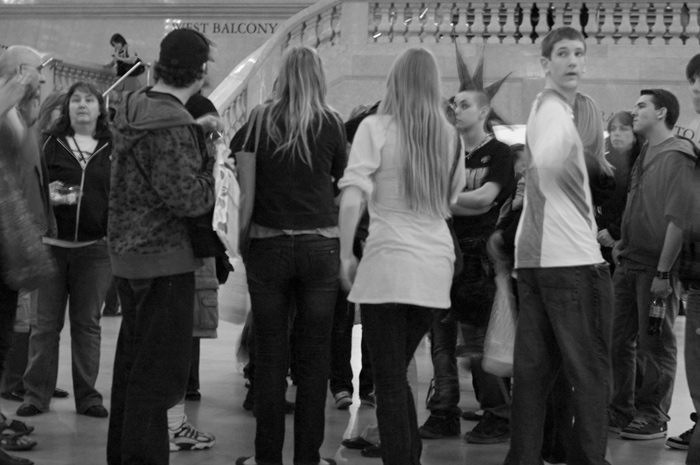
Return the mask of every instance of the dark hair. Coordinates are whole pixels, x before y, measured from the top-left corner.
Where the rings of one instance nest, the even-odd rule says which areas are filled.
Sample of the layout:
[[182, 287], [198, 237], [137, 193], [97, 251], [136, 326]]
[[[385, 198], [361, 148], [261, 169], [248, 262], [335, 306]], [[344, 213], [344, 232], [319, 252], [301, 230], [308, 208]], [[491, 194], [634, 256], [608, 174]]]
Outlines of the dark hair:
[[664, 108], [666, 109], [666, 116], [664, 120], [665, 124], [668, 129], [673, 129], [674, 126], [678, 119], [680, 111], [680, 105], [675, 95], [668, 91], [663, 89], [642, 89], [639, 95], [649, 95], [653, 104], [655, 109]]
[[71, 136], [75, 134], [71, 124], [69, 111], [70, 101], [73, 94], [79, 90], [94, 95], [97, 99], [99, 107], [99, 114], [97, 119], [95, 132], [93, 137], [97, 139], [107, 138], [111, 137], [111, 132], [109, 126], [109, 119], [104, 99], [101, 93], [97, 90], [93, 84], [83, 81], [78, 81], [70, 87], [61, 106], [61, 115], [49, 132], [52, 136]]
[[525, 149], [525, 145], [521, 143], [517, 143], [510, 145], [510, 152], [512, 156], [516, 156], [517, 152], [524, 151]]
[[119, 43], [123, 45], [127, 45], [126, 39], [120, 34], [116, 33], [111, 36], [110, 41], [110, 45], [112, 45], [115, 43]]
[[543, 40], [541, 46], [541, 56], [551, 60], [551, 55], [554, 48], [555, 44], [563, 40], [576, 40], [581, 41], [584, 45], [584, 51], [587, 48], [583, 34], [579, 31], [571, 27], [565, 26], [553, 30], [548, 33]]
[[154, 76], [156, 81], [161, 80], [168, 85], [177, 88], [186, 88], [193, 84], [197, 80], [202, 79], [205, 73], [203, 67], [189, 68], [175, 68], [162, 65], [158, 62], [156, 62], [154, 68]]
[[700, 54], [697, 54], [691, 58], [686, 67], [686, 77], [688, 81], [692, 83], [696, 78], [700, 77]]
[[[608, 121], [607, 130], [610, 135], [612, 123], [617, 120], [623, 125], [631, 127], [633, 126], [633, 115], [628, 111], [620, 111], [613, 114], [613, 115]], [[631, 168], [640, 153], [644, 141], [644, 137], [638, 134], [635, 134], [634, 141], [630, 151], [629, 166]], [[610, 136], [606, 141], [606, 152], [617, 152], [610, 142]]]
[[67, 93], [63, 92], [53, 92], [42, 102], [39, 113], [38, 122], [38, 127], [41, 132], [46, 132], [50, 130], [53, 125], [51, 119], [51, 115], [54, 110], [59, 109], [60, 111]]

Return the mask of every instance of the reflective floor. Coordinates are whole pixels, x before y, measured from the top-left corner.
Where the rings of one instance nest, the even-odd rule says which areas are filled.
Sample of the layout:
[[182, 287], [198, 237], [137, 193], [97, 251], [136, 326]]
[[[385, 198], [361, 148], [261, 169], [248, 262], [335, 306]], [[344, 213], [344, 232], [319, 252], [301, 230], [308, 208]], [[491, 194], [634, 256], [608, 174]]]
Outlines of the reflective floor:
[[[245, 299], [237, 292], [236, 280], [230, 280], [220, 291], [221, 320], [218, 339], [201, 341], [201, 402], [187, 402], [186, 411], [192, 423], [202, 430], [215, 434], [218, 442], [211, 450], [170, 453], [171, 464], [232, 465], [236, 458], [253, 454], [255, 418], [241, 407], [246, 393], [245, 383], [236, 359], [236, 351], [243, 324]], [[50, 412], [26, 420], [37, 429], [32, 435], [39, 444], [33, 451], [16, 454], [35, 461], [36, 465], [59, 465], [72, 464], [87, 465], [104, 464], [108, 420], [91, 418], [76, 414], [72, 396], [69, 334], [66, 328], [61, 341], [61, 361], [58, 386], [71, 391], [71, 398], [53, 400]], [[356, 435], [367, 425], [375, 422], [373, 409], [360, 407], [357, 397], [348, 412], [335, 410], [330, 394], [327, 401], [326, 434], [321, 456], [335, 458], [340, 464], [381, 465], [380, 459], [363, 458], [358, 451], [346, 449], [339, 445], [342, 439]], [[489, 445], [470, 445], [460, 438], [424, 441], [423, 465], [463, 464], [476, 465], [501, 465], [507, 451], [507, 444]], [[672, 465], [685, 463], [685, 452], [665, 448], [663, 439], [648, 441], [627, 441], [610, 434], [609, 450], [614, 465]], [[689, 415], [693, 410], [687, 387], [682, 354], [685, 318], [679, 316], [676, 327], [679, 343], [679, 362], [669, 430], [670, 435], [680, 434], [691, 426]], [[116, 338], [121, 318], [103, 318], [101, 371], [98, 380], [98, 388], [105, 397], [105, 405], [109, 409], [109, 395]], [[415, 381], [419, 422], [426, 420], [425, 398], [432, 372], [428, 344], [424, 341], [417, 351], [415, 366], [411, 368], [411, 376]], [[461, 409], [477, 410], [469, 373], [466, 369], [461, 368]], [[288, 416], [284, 458], [286, 463], [292, 464], [292, 417]], [[12, 418], [19, 404], [2, 399], [2, 410]], [[476, 423], [462, 421], [462, 433], [469, 431]], [[359, 366], [359, 349], [353, 351], [353, 366]], [[355, 326], [355, 337], [359, 348], [360, 326]], [[287, 394], [288, 400], [294, 400], [294, 387]]]

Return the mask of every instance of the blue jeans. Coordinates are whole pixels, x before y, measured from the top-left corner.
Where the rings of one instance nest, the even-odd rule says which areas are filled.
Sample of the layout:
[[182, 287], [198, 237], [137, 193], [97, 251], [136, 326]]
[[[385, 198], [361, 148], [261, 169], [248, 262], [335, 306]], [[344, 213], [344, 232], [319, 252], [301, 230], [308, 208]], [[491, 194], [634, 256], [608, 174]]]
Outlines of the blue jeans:
[[107, 443], [107, 464], [112, 465], [167, 465], [169, 461], [169, 442], [167, 422], [167, 410], [178, 403], [186, 390], [192, 344], [194, 295], [194, 272], [147, 279], [133, 279], [117, 278], [117, 286], [123, 314], [116, 350], [111, 396], [111, 410]]
[[[340, 288], [336, 303], [333, 324], [331, 347], [331, 372], [329, 386], [330, 390], [333, 395], [345, 390], [351, 394], [354, 392], [352, 381], [353, 375], [351, 363], [352, 343], [352, 333], [355, 317], [355, 304], [347, 302], [347, 293]], [[369, 395], [375, 388], [371, 374], [371, 364], [364, 336], [361, 340], [361, 362], [362, 366], [359, 376], [359, 389], [361, 397]]]
[[[644, 417], [653, 423], [667, 422], [674, 386], [677, 353], [676, 340], [673, 328], [679, 309], [679, 300], [673, 292], [666, 300], [667, 310], [660, 337], [647, 335], [648, 316], [652, 298], [650, 290], [656, 269], [637, 264], [632, 268], [626, 259], [616, 270], [613, 281], [615, 296], [613, 332], [613, 359], [614, 391], [610, 409], [621, 419], [630, 421], [637, 415]], [[675, 279], [672, 275], [670, 283], [675, 284]]]
[[418, 345], [430, 327], [433, 320], [433, 310], [411, 305], [386, 303], [388, 304], [362, 304], [361, 308], [364, 334], [366, 338], [371, 357], [377, 403], [376, 413], [381, 444], [381, 452], [384, 465], [419, 465], [422, 448], [421, 439], [419, 435], [415, 403], [407, 377], [407, 369]]
[[18, 300], [18, 292], [7, 287], [0, 277], [0, 378], [2, 378], [6, 359], [8, 354], [12, 347], [14, 330], [13, 329], [17, 310]]
[[518, 270], [518, 285], [520, 306], [514, 352], [513, 400], [511, 410], [511, 445], [505, 463], [509, 465], [538, 465], [542, 463], [541, 454], [547, 399], [559, 370], [563, 370], [567, 383], [576, 387], [569, 400], [576, 419], [566, 455], [569, 465], [604, 465], [607, 440], [607, 407], [610, 389], [610, 351], [612, 304], [612, 292], [608, 264], [599, 265]]
[[[685, 363], [687, 379], [690, 393], [696, 412], [700, 412], [700, 368], [700, 325], [700, 281], [696, 281], [688, 286], [686, 313], [685, 344]], [[696, 427], [691, 438], [686, 461], [687, 465], [700, 465], [700, 428]]]
[[459, 323], [453, 320], [445, 322], [442, 321], [445, 315], [445, 311], [436, 311], [430, 328], [431, 344], [431, 356], [433, 367], [433, 376], [434, 390], [427, 403], [427, 407], [433, 415], [447, 418], [449, 417], [460, 418], [461, 412], [458, 406], [460, 400], [459, 381], [456, 354], [457, 334]]
[[285, 433], [285, 397], [289, 347], [289, 322], [290, 300], [292, 296], [296, 299], [296, 371], [297, 393], [294, 420], [294, 463], [298, 465], [317, 465], [320, 459], [319, 451], [324, 439], [326, 390], [330, 369], [330, 345], [334, 308], [338, 289], [339, 255], [339, 240], [310, 234], [293, 236], [279, 236], [251, 241], [246, 267], [254, 325], [256, 360], [254, 393], [256, 420], [255, 459], [261, 465], [282, 463], [282, 451]]
[[36, 324], [31, 328], [28, 365], [23, 378], [26, 391], [24, 402], [33, 405], [41, 411], [47, 411], [57, 383], [60, 334], [65, 321], [66, 305], [69, 300], [69, 311], [73, 385], [75, 396], [76, 411], [82, 412], [95, 405], [102, 405], [102, 396], [95, 388], [99, 367], [101, 338], [100, 313], [103, 302], [111, 281], [111, 269], [106, 242], [102, 240], [89, 246], [76, 248], [51, 247], [58, 267], [58, 274], [39, 288]]

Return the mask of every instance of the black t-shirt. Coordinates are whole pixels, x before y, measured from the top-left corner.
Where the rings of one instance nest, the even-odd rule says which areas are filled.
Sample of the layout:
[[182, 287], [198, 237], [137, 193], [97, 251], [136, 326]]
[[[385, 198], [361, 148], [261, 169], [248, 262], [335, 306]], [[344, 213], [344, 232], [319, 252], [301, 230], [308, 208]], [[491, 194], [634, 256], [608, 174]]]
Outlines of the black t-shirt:
[[494, 231], [501, 207], [510, 196], [515, 185], [513, 159], [508, 145], [499, 141], [494, 138], [470, 154], [465, 154], [466, 182], [465, 192], [476, 190], [488, 182], [495, 182], [502, 188], [496, 198], [496, 204], [486, 213], [476, 216], [454, 216], [453, 223], [456, 234], [459, 239], [470, 237], [482, 237], [487, 238]]

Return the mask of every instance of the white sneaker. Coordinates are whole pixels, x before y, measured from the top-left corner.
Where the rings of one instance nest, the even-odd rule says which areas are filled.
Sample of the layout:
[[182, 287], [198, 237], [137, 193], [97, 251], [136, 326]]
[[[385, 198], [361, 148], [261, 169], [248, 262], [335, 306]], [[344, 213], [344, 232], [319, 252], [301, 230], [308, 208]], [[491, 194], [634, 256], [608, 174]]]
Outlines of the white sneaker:
[[334, 395], [335, 405], [338, 410], [345, 410], [349, 408], [352, 403], [352, 395], [347, 391], [340, 391]]
[[184, 422], [176, 431], [169, 429], [170, 447], [170, 451], [173, 452], [183, 450], [201, 450], [211, 448], [215, 443], [215, 437], [211, 434], [198, 431], [195, 427], [188, 422]]

